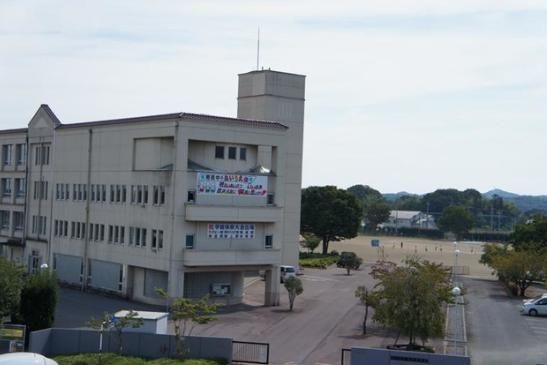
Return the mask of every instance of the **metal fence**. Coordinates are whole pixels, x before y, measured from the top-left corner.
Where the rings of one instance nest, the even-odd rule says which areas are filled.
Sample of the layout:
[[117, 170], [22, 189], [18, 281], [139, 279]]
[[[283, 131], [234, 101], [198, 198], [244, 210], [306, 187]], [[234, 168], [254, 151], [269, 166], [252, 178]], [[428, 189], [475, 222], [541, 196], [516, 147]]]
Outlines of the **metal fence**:
[[351, 349], [344, 348], [342, 349], [341, 350], [341, 365], [351, 365]]
[[232, 363], [244, 363], [265, 364], [269, 364], [269, 356], [270, 352], [268, 343], [249, 342], [243, 341], [232, 341]]

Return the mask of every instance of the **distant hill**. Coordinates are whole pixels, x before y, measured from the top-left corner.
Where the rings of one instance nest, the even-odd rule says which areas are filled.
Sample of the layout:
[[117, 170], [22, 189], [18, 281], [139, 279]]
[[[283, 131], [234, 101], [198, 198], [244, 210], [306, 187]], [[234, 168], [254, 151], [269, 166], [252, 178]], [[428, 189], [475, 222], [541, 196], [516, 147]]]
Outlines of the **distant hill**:
[[509, 198], [516, 198], [520, 196], [519, 194], [509, 192], [499, 189], [493, 189], [489, 191], [482, 194], [484, 197], [491, 198], [495, 195], [496, 195], [504, 199]]
[[[504, 199], [505, 201], [513, 203], [522, 213], [530, 212], [530, 211], [547, 213], [547, 195], [540, 195], [536, 196], [528, 195], [521, 195], [499, 189], [493, 189], [482, 194], [484, 197], [490, 199], [496, 195]], [[419, 194], [415, 194], [404, 191], [394, 193], [382, 193], [383, 197], [389, 202], [393, 202], [403, 196], [420, 196]]]
[[511, 202], [523, 213], [530, 211], [542, 211], [547, 213], [547, 196], [545, 195], [534, 196], [528, 195], [521, 195], [509, 192], [499, 189], [494, 189], [482, 194], [484, 197], [491, 198], [496, 195], [502, 198], [506, 201]]

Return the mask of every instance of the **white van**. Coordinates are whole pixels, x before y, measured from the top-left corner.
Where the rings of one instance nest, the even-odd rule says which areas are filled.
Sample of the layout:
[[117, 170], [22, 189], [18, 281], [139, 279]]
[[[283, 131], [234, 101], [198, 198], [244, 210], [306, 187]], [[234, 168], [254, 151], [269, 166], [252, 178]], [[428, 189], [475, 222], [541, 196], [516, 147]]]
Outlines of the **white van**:
[[281, 265], [280, 268], [280, 282], [282, 283], [287, 279], [290, 277], [296, 277], [296, 270], [294, 266], [286, 265]]

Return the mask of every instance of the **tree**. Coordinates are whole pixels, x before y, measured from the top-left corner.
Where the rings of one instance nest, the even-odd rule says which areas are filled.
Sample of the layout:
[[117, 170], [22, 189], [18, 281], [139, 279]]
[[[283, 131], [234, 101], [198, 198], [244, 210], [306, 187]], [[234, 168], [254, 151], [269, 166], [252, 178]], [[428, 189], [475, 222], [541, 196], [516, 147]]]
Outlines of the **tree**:
[[[170, 309], [171, 320], [174, 322], [174, 328], [176, 344], [176, 352], [179, 357], [185, 357], [189, 349], [186, 346], [184, 339], [186, 336], [190, 336], [196, 325], [201, 325], [206, 324], [216, 319], [212, 315], [216, 313], [218, 309], [218, 304], [209, 304], [209, 298], [207, 295], [198, 300], [193, 300], [189, 298], [170, 298], [172, 302]], [[159, 294], [165, 298], [169, 298], [165, 290], [161, 289], [155, 289]]]
[[471, 214], [467, 211], [465, 207], [461, 206], [449, 206], [442, 211], [442, 213], [437, 222], [438, 227], [445, 232], [451, 232], [455, 234], [458, 240], [462, 238], [462, 235], [468, 232], [472, 228], [473, 224], [473, 220]]
[[294, 303], [296, 296], [297, 296], [303, 293], [303, 288], [302, 283], [300, 279], [295, 277], [290, 277], [285, 280], [284, 285], [287, 291], [288, 291], [289, 301], [289, 310], [292, 311], [293, 309]]
[[535, 281], [541, 281], [545, 280], [547, 269], [547, 253], [526, 250], [520, 251], [515, 251], [511, 250], [494, 256], [491, 261], [491, 266], [497, 273], [499, 278], [508, 284], [514, 284], [518, 290], [517, 295], [521, 296], [525, 296], [526, 289]]
[[104, 313], [103, 318], [101, 319], [93, 319], [88, 322], [89, 326], [100, 331], [101, 336], [100, 337], [100, 349], [102, 349], [102, 333], [106, 330], [114, 330], [118, 339], [119, 348], [118, 350], [120, 354], [122, 354], [123, 348], [123, 338], [122, 333], [124, 328], [137, 328], [141, 327], [144, 323], [143, 319], [138, 317], [138, 312], [131, 310], [124, 316], [120, 317], [116, 317], [109, 313]]
[[356, 197], [359, 201], [376, 200], [384, 200], [383, 196], [378, 190], [374, 189], [367, 185], [353, 185], [346, 190]]
[[19, 267], [0, 256], [0, 325], [4, 317], [16, 311], [19, 305], [21, 291], [23, 284], [23, 270]]
[[303, 233], [304, 241], [301, 245], [305, 248], [308, 249], [309, 252], [313, 254], [314, 250], [318, 247], [321, 242], [321, 239], [315, 235], [311, 233]]
[[34, 331], [42, 329], [49, 328], [53, 325], [55, 317], [55, 313], [58, 297], [58, 285], [55, 275], [46, 270], [37, 272], [30, 275], [24, 284], [21, 292], [20, 311], [21, 316], [30, 331]]
[[516, 250], [525, 249], [543, 249], [547, 248], [547, 217], [543, 216], [535, 216], [527, 222], [529, 223], [520, 224], [516, 226], [513, 233], [510, 238], [511, 241]]
[[[422, 348], [416, 344], [417, 338], [421, 339], [423, 344], [432, 336], [442, 336], [445, 320], [442, 308], [443, 304], [451, 301], [449, 274], [450, 270], [442, 265], [415, 258], [407, 258], [403, 267], [390, 262], [380, 261], [375, 264], [371, 274], [378, 282], [373, 293], [378, 299], [373, 319], [388, 327], [396, 329], [398, 333], [408, 336], [409, 342], [405, 347], [409, 350]], [[397, 346], [398, 334], [395, 344]]]
[[369, 227], [370, 230], [374, 231], [380, 223], [387, 221], [390, 216], [391, 209], [389, 204], [383, 201], [372, 201], [363, 203], [364, 217], [366, 223], [366, 227]]
[[359, 257], [353, 252], [342, 252], [337, 262], [337, 267], [341, 268], [345, 268], [347, 270], [347, 274], [349, 277], [351, 270], [358, 270], [362, 263], [362, 259]]
[[327, 186], [323, 187], [310, 187], [302, 190], [301, 232], [312, 233], [321, 238], [323, 243], [322, 254], [328, 254], [329, 242], [334, 241], [339, 241], [357, 236], [362, 214], [360, 205], [356, 198], [351, 194], [344, 190], [338, 189], [334, 186]]
[[355, 292], [355, 297], [359, 298], [360, 302], [365, 308], [362, 326], [362, 334], [366, 336], [367, 330], [367, 324], [369, 309], [369, 307], [375, 307], [376, 303], [376, 299], [373, 293], [365, 286], [359, 286]]

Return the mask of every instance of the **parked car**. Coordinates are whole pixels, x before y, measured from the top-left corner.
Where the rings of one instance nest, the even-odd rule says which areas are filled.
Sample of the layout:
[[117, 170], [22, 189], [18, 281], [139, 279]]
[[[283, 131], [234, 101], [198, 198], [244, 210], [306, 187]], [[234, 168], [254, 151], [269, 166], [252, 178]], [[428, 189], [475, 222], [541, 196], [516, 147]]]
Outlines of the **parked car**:
[[520, 309], [521, 313], [526, 314], [532, 316], [543, 315], [547, 315], [547, 293], [543, 294], [534, 298], [522, 301], [524, 302]]
[[44, 357], [43, 355], [34, 353], [17, 352], [15, 353], [9, 353], [0, 355], [0, 365], [58, 365], [57, 361]]
[[280, 268], [280, 282], [283, 283], [284, 283], [284, 281], [290, 277], [296, 277], [296, 270], [294, 266], [286, 265], [281, 265]]

